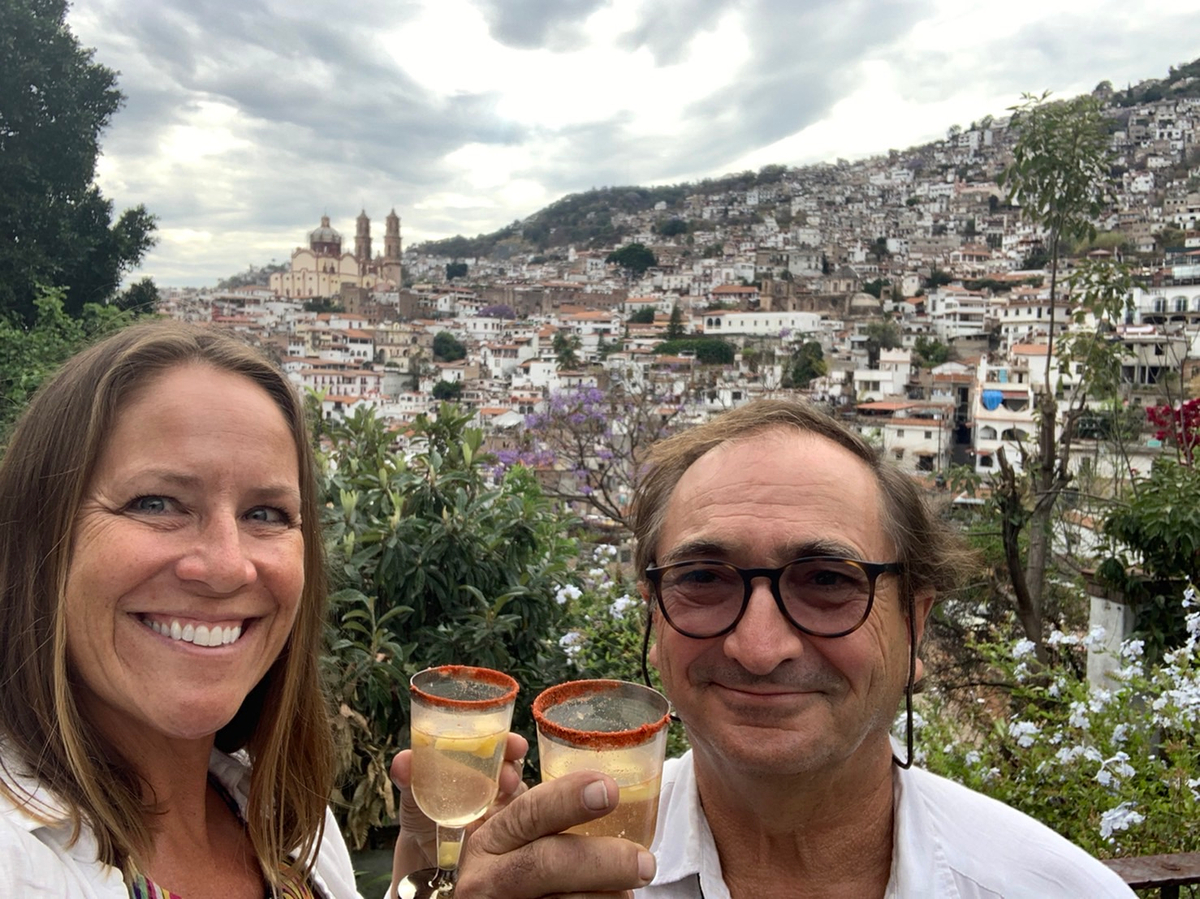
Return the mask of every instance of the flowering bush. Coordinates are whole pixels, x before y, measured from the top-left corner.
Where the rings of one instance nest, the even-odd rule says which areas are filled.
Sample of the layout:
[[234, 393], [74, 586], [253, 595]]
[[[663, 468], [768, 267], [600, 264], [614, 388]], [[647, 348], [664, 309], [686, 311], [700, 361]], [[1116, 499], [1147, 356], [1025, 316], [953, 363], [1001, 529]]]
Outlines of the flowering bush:
[[1087, 647], [1098, 646], [1104, 635], [1099, 627], [1085, 637], [1053, 631], [1047, 641], [1052, 657], [1049, 664], [1040, 666], [1027, 639], [1013, 644], [992, 643], [979, 647], [991, 664], [991, 683], [951, 696], [934, 686], [918, 699], [917, 759], [920, 764], [1030, 814], [1095, 855], [1103, 857], [1200, 851], [1200, 607], [1193, 587], [1185, 592], [1186, 637], [1183, 644], [1166, 652], [1157, 663], [1147, 661], [1142, 640], [1128, 640], [1121, 649], [1123, 667], [1113, 676], [1111, 688], [1089, 688], [1085, 675]]
[[1156, 428], [1155, 438], [1177, 448], [1182, 462], [1188, 465], [1194, 464], [1197, 449], [1200, 445], [1200, 399], [1191, 399], [1172, 406], [1147, 407], [1146, 412], [1149, 423]]
[[[578, 678], [610, 678], [643, 683], [640, 664], [646, 608], [635, 584], [621, 573], [615, 547], [602, 544], [581, 552], [581, 558], [576, 570], [577, 583], [562, 587], [557, 591], [556, 600], [565, 607], [570, 629], [558, 640]], [[668, 740], [667, 755], [672, 758], [686, 751], [687, 745], [682, 726], [672, 723]], [[656, 688], [660, 686], [651, 669], [652, 682]]]

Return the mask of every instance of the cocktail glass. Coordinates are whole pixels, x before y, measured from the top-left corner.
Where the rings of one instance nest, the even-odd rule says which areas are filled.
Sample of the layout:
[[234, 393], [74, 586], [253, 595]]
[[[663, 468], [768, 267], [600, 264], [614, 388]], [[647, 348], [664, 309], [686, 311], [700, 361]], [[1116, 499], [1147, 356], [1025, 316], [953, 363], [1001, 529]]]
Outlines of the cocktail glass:
[[587, 680], [563, 683], [543, 691], [532, 704], [537, 727], [542, 780], [550, 780], [577, 770], [599, 770], [613, 777], [621, 790], [618, 806], [603, 818], [570, 828], [568, 832], [597, 836], [615, 836], [629, 839], [648, 848], [654, 837], [670, 707], [664, 695], [644, 685], [614, 680]]
[[462, 666], [443, 666], [418, 672], [410, 681], [411, 708], [412, 792], [419, 809], [437, 824], [437, 866], [412, 873], [399, 884], [399, 899], [453, 896], [465, 827], [482, 816], [498, 794], [498, 781], [519, 684], [510, 676], [490, 669]]

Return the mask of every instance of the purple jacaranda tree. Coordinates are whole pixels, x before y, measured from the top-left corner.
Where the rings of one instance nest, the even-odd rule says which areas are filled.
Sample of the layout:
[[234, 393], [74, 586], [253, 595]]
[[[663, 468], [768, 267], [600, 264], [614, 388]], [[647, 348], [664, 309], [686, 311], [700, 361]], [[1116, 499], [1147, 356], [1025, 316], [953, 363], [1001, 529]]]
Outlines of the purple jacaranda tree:
[[503, 469], [519, 463], [537, 471], [545, 492], [580, 512], [602, 516], [626, 528], [633, 487], [647, 451], [653, 443], [673, 432], [684, 409], [681, 398], [638, 385], [611, 387], [605, 390], [590, 386], [551, 394], [545, 410], [526, 417], [519, 449], [496, 452], [497, 464]]
[[485, 307], [479, 310], [478, 316], [505, 319], [511, 320], [516, 318], [516, 314], [512, 307], [506, 304], [494, 304]]

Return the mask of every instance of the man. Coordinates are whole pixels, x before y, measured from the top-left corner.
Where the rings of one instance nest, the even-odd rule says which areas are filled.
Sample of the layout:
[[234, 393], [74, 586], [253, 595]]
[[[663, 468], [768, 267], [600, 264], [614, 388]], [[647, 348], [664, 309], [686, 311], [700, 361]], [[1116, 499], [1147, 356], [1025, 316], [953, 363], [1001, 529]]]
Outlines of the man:
[[1060, 836], [1019, 812], [934, 775], [898, 764], [889, 732], [899, 706], [922, 670], [915, 651], [937, 594], [953, 587], [972, 562], [963, 545], [930, 516], [911, 479], [885, 464], [867, 444], [825, 414], [792, 402], [758, 401], [658, 444], [635, 500], [634, 521], [642, 594], [653, 604], [651, 660], [686, 730], [693, 749], [666, 765], [655, 846], [657, 876], [636, 895], [645, 899], [748, 897], [1125, 897], [1134, 895], [1114, 873]]

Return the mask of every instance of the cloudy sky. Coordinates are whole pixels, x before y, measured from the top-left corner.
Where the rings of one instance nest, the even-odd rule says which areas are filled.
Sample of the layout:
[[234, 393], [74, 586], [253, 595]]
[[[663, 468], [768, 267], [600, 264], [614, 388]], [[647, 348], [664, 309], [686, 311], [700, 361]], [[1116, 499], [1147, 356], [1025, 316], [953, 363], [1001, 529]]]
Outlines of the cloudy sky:
[[380, 248], [384, 217], [393, 206], [401, 217], [405, 245], [431, 238], [486, 232], [528, 215], [567, 193], [605, 185], [674, 183], [777, 163], [792, 165], [865, 156], [942, 137], [949, 126], [1003, 113], [1025, 90], [1073, 96], [1108, 78], [1116, 86], [1166, 74], [1168, 66], [1200, 57], [1200, 19], [1191, 0], [804, 0], [357, 0], [317, 3], [306, 0], [76, 0], [68, 24], [101, 63], [118, 70], [127, 102], [104, 136], [99, 183], [119, 209], [142, 202], [159, 217], [159, 242], [141, 270], [163, 285], [208, 285], [251, 264], [286, 260], [323, 213], [351, 240], [358, 210], [367, 209]]

